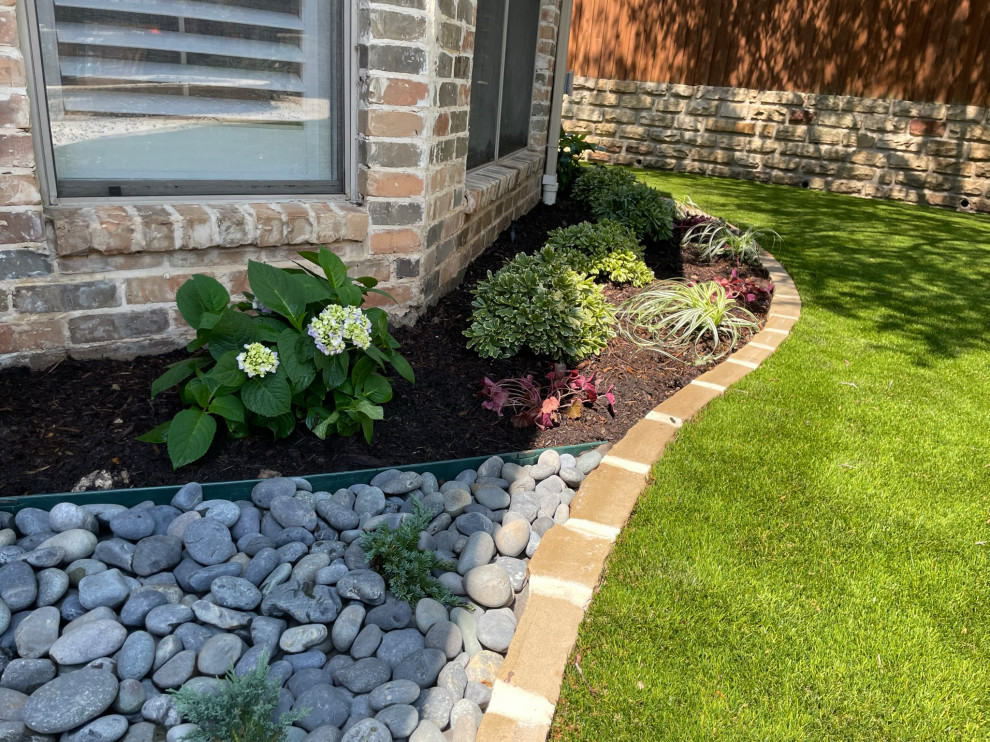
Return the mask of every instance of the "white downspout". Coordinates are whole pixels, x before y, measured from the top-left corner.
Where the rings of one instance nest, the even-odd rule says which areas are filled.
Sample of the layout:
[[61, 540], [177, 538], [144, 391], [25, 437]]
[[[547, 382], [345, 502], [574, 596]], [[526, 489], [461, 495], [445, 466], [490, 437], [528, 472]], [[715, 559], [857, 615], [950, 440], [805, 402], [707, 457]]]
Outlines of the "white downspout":
[[557, 176], [558, 146], [566, 72], [570, 29], [571, 24], [573, 0], [562, 0], [556, 50], [551, 109], [549, 123], [545, 170], [542, 181], [543, 185], [543, 202], [551, 207], [556, 201], [558, 187]]

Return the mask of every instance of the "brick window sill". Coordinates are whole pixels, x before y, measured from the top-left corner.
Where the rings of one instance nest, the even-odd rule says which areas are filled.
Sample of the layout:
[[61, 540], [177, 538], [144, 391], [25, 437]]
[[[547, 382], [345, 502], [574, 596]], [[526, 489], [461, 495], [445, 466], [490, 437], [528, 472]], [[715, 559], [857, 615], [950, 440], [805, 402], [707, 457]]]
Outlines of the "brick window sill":
[[272, 203], [201, 203], [104, 205], [81, 207], [50, 207], [44, 211], [54, 224], [57, 251], [60, 256], [77, 256], [95, 252], [107, 255], [245, 246], [278, 247], [286, 245], [327, 244], [343, 241], [363, 241], [368, 234], [368, 211], [343, 201], [293, 201]]
[[530, 150], [522, 150], [497, 161], [474, 170], [467, 175], [465, 187], [466, 214], [474, 214], [513, 191], [523, 179], [530, 177], [542, 171], [544, 160], [542, 153]]

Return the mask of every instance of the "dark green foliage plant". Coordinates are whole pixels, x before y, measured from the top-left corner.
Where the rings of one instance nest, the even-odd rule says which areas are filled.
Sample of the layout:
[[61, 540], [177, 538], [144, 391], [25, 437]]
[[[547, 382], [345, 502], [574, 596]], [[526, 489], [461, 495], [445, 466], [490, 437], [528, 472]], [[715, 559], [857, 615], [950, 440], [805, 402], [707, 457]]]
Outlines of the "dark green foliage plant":
[[244, 293], [248, 301], [234, 304], [225, 288], [211, 276], [195, 275], [179, 288], [176, 297], [179, 312], [197, 334], [187, 348], [194, 356], [171, 366], [152, 386], [152, 397], [178, 385], [185, 409], [138, 440], [166, 444], [174, 469], [204, 456], [215, 436], [219, 417], [231, 435], [241, 437], [265, 428], [277, 438], [288, 437], [301, 421], [321, 439], [333, 434], [348, 436], [360, 431], [370, 443], [374, 422], [384, 418], [382, 405], [392, 398], [392, 386], [383, 373], [389, 366], [412, 383], [415, 377], [407, 361], [397, 352], [398, 344], [389, 333], [386, 313], [381, 308], [361, 308], [368, 292], [380, 292], [373, 277], [351, 278], [339, 257], [322, 246], [318, 252], [300, 252], [301, 257], [320, 270], [301, 264], [299, 268], [283, 269], [250, 260], [247, 273], [251, 291]]
[[610, 219], [597, 222], [582, 222], [578, 224], [553, 230], [548, 236], [547, 245], [560, 250], [573, 270], [593, 276], [604, 278], [614, 283], [629, 283], [637, 287], [647, 286], [656, 277], [643, 260], [644, 248], [638, 241], [634, 232], [628, 227]]
[[423, 597], [429, 597], [447, 606], [462, 606], [466, 604], [464, 600], [454, 595], [432, 575], [434, 569], [449, 571], [455, 569], [457, 564], [439, 558], [434, 551], [418, 548], [420, 533], [427, 528], [433, 516], [417, 497], [413, 499], [414, 509], [394, 531], [385, 522], [362, 536], [361, 546], [371, 567], [383, 577], [389, 590], [398, 598], [405, 601], [414, 607]]
[[597, 149], [597, 145], [586, 141], [586, 134], [567, 133], [562, 126], [558, 146], [557, 180], [561, 193], [568, 193], [573, 185], [574, 181], [581, 171], [580, 159], [583, 152]]
[[639, 182], [633, 174], [623, 169], [596, 165], [591, 167], [582, 168], [580, 172], [575, 179], [572, 190], [572, 197], [585, 205], [590, 206], [605, 192], [617, 187], [623, 186], [634, 185]]
[[620, 184], [600, 191], [591, 199], [590, 207], [593, 215], [597, 220], [611, 219], [621, 223], [633, 230], [639, 240], [649, 243], [656, 244], [670, 240], [673, 234], [674, 202], [657, 190], [637, 181], [632, 183]]
[[243, 675], [236, 674], [231, 666], [218, 692], [198, 692], [187, 686], [171, 692], [178, 712], [189, 722], [197, 724], [199, 728], [188, 733], [184, 738], [188, 742], [285, 742], [288, 725], [308, 715], [309, 710], [287, 712], [275, 719], [274, 713], [278, 705], [280, 684], [268, 676], [268, 655], [262, 655], [254, 669]]
[[474, 292], [471, 326], [463, 333], [469, 338], [467, 345], [486, 358], [507, 358], [517, 354], [524, 347], [553, 361], [576, 362], [600, 352], [615, 334], [615, 311], [605, 300], [601, 290], [590, 278], [571, 269], [563, 252], [549, 245], [533, 255], [519, 253], [494, 275], [489, 271], [486, 280], [480, 281]]

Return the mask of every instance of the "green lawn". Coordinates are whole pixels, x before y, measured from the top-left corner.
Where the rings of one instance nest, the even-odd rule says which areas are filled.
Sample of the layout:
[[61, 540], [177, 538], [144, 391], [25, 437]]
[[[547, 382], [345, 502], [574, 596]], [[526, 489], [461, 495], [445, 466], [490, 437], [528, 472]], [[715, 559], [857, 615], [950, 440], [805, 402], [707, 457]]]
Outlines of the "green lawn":
[[668, 449], [610, 559], [602, 588], [589, 610], [577, 644], [583, 676], [569, 663], [551, 737], [556, 740], [990, 740], [990, 453], [990, 218], [744, 182], [647, 172], [642, 179], [730, 220], [772, 228], [784, 239], [774, 252], [795, 280], [804, 301], [803, 317], [781, 350], [686, 426]]

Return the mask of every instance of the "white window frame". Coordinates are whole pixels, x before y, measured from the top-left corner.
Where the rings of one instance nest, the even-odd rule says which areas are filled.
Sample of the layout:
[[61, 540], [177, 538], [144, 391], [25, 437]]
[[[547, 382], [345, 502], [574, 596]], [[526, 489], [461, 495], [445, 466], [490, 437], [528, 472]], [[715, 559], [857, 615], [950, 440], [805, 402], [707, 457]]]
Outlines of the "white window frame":
[[342, 106], [344, 106], [342, 159], [343, 191], [323, 193], [236, 192], [204, 195], [105, 196], [64, 197], [57, 194], [54, 154], [43, 72], [44, 66], [35, 0], [16, 0], [19, 40], [25, 62], [37, 170], [43, 207], [172, 203], [220, 203], [330, 201], [360, 201], [360, 196], [356, 191], [358, 160], [357, 132], [358, 128], [358, 48], [355, 40], [359, 37], [357, 11], [352, 0], [345, 0], [343, 11], [344, 78]]

